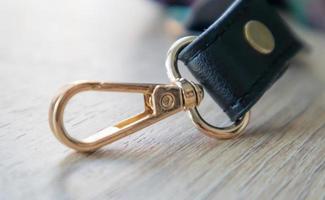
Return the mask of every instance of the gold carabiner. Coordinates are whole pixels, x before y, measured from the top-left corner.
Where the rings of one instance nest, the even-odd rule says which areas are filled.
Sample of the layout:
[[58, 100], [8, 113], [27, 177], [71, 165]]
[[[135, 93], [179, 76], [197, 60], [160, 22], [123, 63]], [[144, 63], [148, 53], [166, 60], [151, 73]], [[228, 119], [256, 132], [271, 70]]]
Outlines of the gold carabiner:
[[[135, 132], [187, 108], [193, 108], [199, 104], [203, 97], [203, 91], [200, 86], [184, 79], [181, 79], [176, 82], [171, 84], [125, 84], [117, 83], [95, 82], [78, 82], [70, 84], [61, 90], [58, 95], [54, 98], [49, 111], [49, 120], [51, 129], [58, 140], [69, 147], [79, 151], [93, 151], [103, 146], [111, 143]], [[70, 136], [66, 131], [63, 120], [65, 107], [71, 98], [75, 95], [85, 91], [97, 91], [142, 93], [144, 96], [144, 110], [143, 112], [128, 119], [124, 120], [113, 126], [105, 129], [83, 140], [78, 140]]]
[[[93, 151], [105, 145], [113, 142], [144, 128], [163, 119], [182, 110], [188, 110], [193, 123], [204, 133], [209, 136], [220, 139], [228, 139], [236, 137], [242, 134], [249, 122], [250, 112], [245, 113], [242, 118], [239, 119], [231, 125], [227, 127], [217, 127], [210, 124], [202, 118], [197, 108], [203, 98], [203, 90], [200, 85], [194, 83], [183, 78], [180, 73], [177, 64], [179, 52], [196, 38], [192, 36], [180, 39], [173, 44], [167, 55], [166, 65], [169, 77], [172, 82], [171, 84], [126, 84], [116, 83], [94, 82], [79, 82], [71, 84], [62, 90], [54, 99], [51, 105], [49, 116], [50, 126], [55, 136], [64, 144], [78, 151]], [[145, 110], [141, 113], [128, 119], [124, 120], [113, 126], [105, 129], [83, 140], [78, 140], [70, 136], [65, 129], [63, 121], [64, 110], [69, 100], [78, 93], [89, 90], [94, 91], [127, 92], [140, 93], [144, 94], [144, 104]]]

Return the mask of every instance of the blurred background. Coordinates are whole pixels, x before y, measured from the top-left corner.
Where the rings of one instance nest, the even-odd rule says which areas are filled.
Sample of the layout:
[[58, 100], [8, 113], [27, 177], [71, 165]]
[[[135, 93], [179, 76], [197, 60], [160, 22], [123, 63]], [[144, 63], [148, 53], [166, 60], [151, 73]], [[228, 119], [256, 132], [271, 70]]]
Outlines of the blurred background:
[[[300, 22], [308, 26], [324, 31], [325, 29], [325, 4], [324, 0], [266, 0], [271, 4], [284, 11], [286, 11], [292, 15], [296, 19]], [[175, 11], [175, 16], [178, 16], [180, 20], [182, 13], [190, 13], [189, 15], [194, 15], [190, 18], [196, 18], [200, 17], [199, 15], [200, 13], [201, 17], [209, 18], [208, 17], [214, 18], [215, 14], [220, 8], [224, 8], [224, 5], [228, 5], [234, 1], [232, 0], [156, 0], [159, 2], [167, 6], [171, 10], [177, 10], [179, 11]], [[213, 10], [215, 11], [207, 14], [207, 10]], [[202, 16], [203, 15], [211, 15], [209, 16]], [[194, 16], [197, 14], [199, 16]], [[191, 28], [191, 25], [188, 26]], [[170, 13], [174, 13], [173, 11]]]
[[[320, 92], [325, 86], [325, 0], [269, 0], [293, 29], [305, 46], [304, 50], [294, 59], [290, 69], [253, 109], [252, 121], [245, 137], [228, 141], [212, 140], [202, 135], [192, 124], [185, 113], [180, 113], [125, 139], [111, 145], [105, 150], [89, 155], [75, 153], [58, 142], [51, 133], [48, 123], [48, 109], [52, 98], [61, 86], [77, 80], [98, 80], [116, 82], [169, 83], [164, 65], [167, 50], [176, 39], [188, 34], [196, 34], [206, 28], [231, 1], [223, 0], [91, 0], [0, 0], [0, 187], [0, 199], [61, 199], [105, 199], [116, 196], [156, 199], [157, 195], [165, 195], [163, 199], [189, 199], [205, 190], [214, 193], [217, 187], [220, 195], [233, 195], [233, 191], [250, 199], [260, 199], [271, 198], [275, 195], [292, 193], [298, 197], [306, 187], [323, 192], [322, 176], [314, 175], [322, 172], [324, 149], [321, 128], [324, 122], [324, 93]], [[142, 110], [143, 106], [142, 96], [101, 94], [95, 93], [76, 97], [67, 111], [67, 128], [80, 137], [89, 135]], [[209, 101], [200, 108], [216, 124], [224, 123], [226, 117], [214, 102]], [[317, 179], [314, 185], [310, 184], [310, 174]], [[319, 163], [319, 168], [308, 167], [314, 163]], [[262, 187], [266, 182], [273, 187]], [[306, 186], [302, 185], [303, 180], [308, 180]], [[296, 168], [298, 159], [301, 168]], [[291, 162], [287, 156], [293, 154]], [[316, 129], [321, 132], [313, 134]]]
[[[139, 41], [136, 37], [142, 37], [144, 31], [148, 40], [141, 45], [148, 45], [152, 48], [151, 43], [161, 44], [167, 48], [174, 40], [183, 35], [193, 34], [201, 31], [208, 27], [222, 12], [224, 8], [230, 4], [233, 0], [141, 0], [133, 2], [123, 1], [97, 1], [93, 3], [85, 1], [54, 2], [47, 0], [43, 1], [35, 0], [26, 2], [22, 0], [9, 1], [3, 0], [0, 4], [0, 29], [2, 37], [0, 41], [0, 61], [24, 62], [26, 66], [29, 62], [38, 65], [42, 63], [52, 65], [57, 62], [68, 62], [63, 65], [67, 65], [74, 60], [84, 63], [82, 60], [88, 59], [89, 62], [93, 62], [95, 66], [104, 64], [109, 54], [109, 47], [117, 48], [122, 47], [140, 49], [132, 41]], [[313, 69], [318, 78], [325, 80], [325, 75], [322, 59], [325, 50], [325, 0], [267, 0], [277, 8], [305, 44], [305, 50], [301, 57], [308, 64], [304, 66]], [[111, 62], [119, 62], [124, 58], [116, 58], [120, 54], [110, 57]], [[123, 43], [127, 40], [122, 37], [128, 37], [127, 44]], [[111, 40], [106, 37], [117, 37]], [[133, 30], [134, 35], [128, 34]], [[70, 67], [75, 65], [71, 63]]]

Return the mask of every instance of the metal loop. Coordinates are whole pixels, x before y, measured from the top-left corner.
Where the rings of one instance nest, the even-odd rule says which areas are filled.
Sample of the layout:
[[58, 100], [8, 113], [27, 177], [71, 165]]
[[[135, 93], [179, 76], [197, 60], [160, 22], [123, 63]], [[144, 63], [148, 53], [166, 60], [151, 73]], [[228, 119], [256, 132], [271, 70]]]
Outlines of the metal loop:
[[[49, 113], [49, 122], [52, 130], [57, 139], [67, 146], [76, 150], [84, 152], [94, 151], [105, 145], [109, 144], [136, 132], [161, 120], [176, 113], [184, 110], [184, 107], [196, 105], [201, 101], [201, 95], [194, 99], [189, 95], [183, 97], [183, 90], [178, 84], [188, 88], [187, 93], [190, 94], [202, 94], [200, 87], [189, 82], [181, 81], [179, 83], [169, 84], [147, 84], [125, 83], [92, 82], [85, 81], [81, 82], [76, 82], [64, 87], [52, 101]], [[144, 111], [127, 119], [121, 121], [84, 139], [79, 139], [72, 137], [66, 129], [63, 121], [65, 108], [72, 97], [82, 92], [86, 92], [86, 91], [109, 92], [123, 92], [144, 94]]]
[[[201, 116], [197, 108], [198, 107], [194, 107], [189, 109], [189, 113], [192, 120], [196, 127], [200, 129], [204, 133], [209, 136], [220, 139], [228, 139], [236, 137], [242, 134], [244, 129], [246, 128], [249, 122], [250, 116], [250, 112], [248, 112], [240, 119], [232, 125], [227, 127], [222, 128], [220, 127], [216, 127], [206, 122]], [[169, 50], [167, 55], [166, 64], [168, 76], [171, 81], [176, 81], [182, 78], [178, 68], [178, 56], [182, 49], [183, 49], [194, 40], [196, 39], [196, 36], [189, 36], [180, 39], [173, 44]]]

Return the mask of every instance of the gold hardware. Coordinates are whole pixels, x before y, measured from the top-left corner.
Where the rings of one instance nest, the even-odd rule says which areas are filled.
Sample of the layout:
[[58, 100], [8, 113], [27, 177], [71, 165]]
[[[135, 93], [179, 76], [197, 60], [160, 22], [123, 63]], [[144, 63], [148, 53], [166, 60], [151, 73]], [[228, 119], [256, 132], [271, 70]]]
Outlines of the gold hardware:
[[[166, 84], [126, 84], [116, 83], [94, 82], [77, 82], [69, 85], [62, 90], [54, 99], [51, 105], [49, 116], [50, 127], [58, 140], [69, 147], [79, 151], [93, 151], [103, 146], [111, 143], [135, 132], [161, 120], [182, 110], [198, 105], [201, 101], [203, 97], [201, 87], [193, 83], [183, 79], [178, 82], [180, 83]], [[63, 121], [64, 111], [69, 100], [75, 95], [85, 91], [125, 92], [140, 93], [144, 94], [144, 111], [141, 113], [128, 119], [122, 121], [117, 124], [91, 136], [83, 140], [78, 140], [70, 136], [65, 129]], [[177, 85], [182, 85], [188, 89], [188, 93], [193, 94], [188, 96], [184, 95], [182, 88]], [[191, 98], [195, 95], [195, 101]]]
[[[167, 117], [183, 110], [188, 110], [194, 124], [206, 134], [215, 138], [224, 139], [232, 138], [240, 135], [248, 124], [249, 120], [249, 113], [229, 127], [221, 128], [215, 127], [207, 123], [199, 114], [197, 107], [201, 102], [204, 96], [203, 90], [201, 86], [185, 79], [181, 77], [177, 66], [178, 54], [183, 48], [195, 39], [195, 37], [186, 37], [176, 42], [171, 48], [168, 53], [166, 64], [168, 70], [168, 74], [173, 83], [169, 84], [142, 84], [95, 82], [75, 82], [63, 88], [53, 100], [49, 112], [49, 121], [51, 129], [58, 140], [67, 146], [76, 150], [85, 152], [94, 151], [105, 145], [109, 144], [161, 120]], [[128, 119], [124, 120], [93, 135], [83, 140], [79, 140], [70, 136], [65, 128], [63, 120], [65, 108], [72, 97], [81, 92], [86, 91], [111, 92], [119, 92], [140, 93], [144, 95], [144, 110], [143, 112]]]
[[175, 101], [175, 97], [171, 94], [168, 93], [162, 96], [160, 104], [161, 104], [160, 106], [165, 110], [169, 110], [174, 107]]
[[269, 54], [274, 50], [275, 46], [275, 40], [272, 33], [266, 25], [259, 21], [254, 20], [250, 20], [252, 21], [247, 22], [244, 29], [244, 33], [247, 41], [254, 49], [263, 54]]
[[[239, 120], [232, 125], [228, 127], [216, 127], [206, 122], [201, 116], [196, 106], [189, 109], [189, 114], [193, 122], [196, 126], [198, 128], [204, 133], [209, 136], [220, 139], [228, 139], [236, 137], [242, 134], [244, 129], [246, 128], [249, 122], [250, 116], [250, 112], [248, 112]], [[166, 63], [167, 71], [169, 79], [173, 82], [178, 80], [183, 78], [182, 77], [179, 71], [177, 62], [178, 60], [178, 56], [179, 52], [194, 40], [195, 40], [196, 36], [189, 36], [180, 39], [174, 43], [171, 47], [168, 52]]]

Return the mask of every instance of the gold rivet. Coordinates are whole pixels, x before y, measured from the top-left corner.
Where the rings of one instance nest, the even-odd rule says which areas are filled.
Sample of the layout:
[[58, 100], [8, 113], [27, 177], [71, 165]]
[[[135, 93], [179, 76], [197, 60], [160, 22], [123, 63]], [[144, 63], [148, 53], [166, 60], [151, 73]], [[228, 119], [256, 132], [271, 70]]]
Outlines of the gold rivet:
[[272, 33], [266, 25], [259, 21], [254, 20], [250, 20], [252, 21], [247, 22], [244, 29], [244, 33], [247, 41], [254, 49], [263, 54], [269, 54], [274, 50], [275, 46], [275, 41]]
[[168, 93], [164, 95], [161, 99], [161, 106], [166, 110], [168, 110], [174, 107], [175, 101], [175, 99], [173, 95]]

